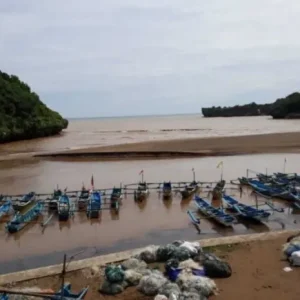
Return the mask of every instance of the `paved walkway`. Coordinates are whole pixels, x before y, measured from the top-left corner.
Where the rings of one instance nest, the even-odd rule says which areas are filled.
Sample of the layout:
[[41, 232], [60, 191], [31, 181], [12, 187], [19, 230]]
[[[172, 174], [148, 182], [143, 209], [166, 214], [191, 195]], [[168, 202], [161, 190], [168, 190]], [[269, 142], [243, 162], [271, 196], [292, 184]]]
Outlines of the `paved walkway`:
[[[221, 245], [230, 244], [234, 244], [253, 241], [274, 239], [286, 234], [291, 234], [298, 233], [300, 230], [285, 230], [281, 231], [276, 231], [263, 233], [253, 234], [240, 235], [227, 237], [222, 237], [206, 239], [199, 241], [202, 247], [214, 246]], [[90, 258], [72, 262], [68, 267], [68, 272], [82, 269], [91, 267], [95, 265], [98, 266], [103, 266], [109, 263], [113, 263], [121, 261], [128, 259], [132, 256], [137, 254], [145, 248], [136, 249], [115, 253]], [[62, 270], [62, 264], [45, 267], [0, 275], [0, 285], [15, 282], [25, 281], [38, 278], [55, 275], [59, 274]]]

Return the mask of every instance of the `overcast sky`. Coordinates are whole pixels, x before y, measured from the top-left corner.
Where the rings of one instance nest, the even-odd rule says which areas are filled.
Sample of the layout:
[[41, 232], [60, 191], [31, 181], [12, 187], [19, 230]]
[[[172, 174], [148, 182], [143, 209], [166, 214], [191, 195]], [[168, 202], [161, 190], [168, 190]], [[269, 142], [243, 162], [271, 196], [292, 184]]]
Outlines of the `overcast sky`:
[[215, 105], [228, 105], [251, 102], [271, 102], [299, 89], [300, 82], [300, 0], [295, 0], [132, 0], [0, 0], [0, 70], [17, 75], [31, 86], [49, 107], [58, 111], [67, 117], [113, 116], [120, 115], [183, 113], [201, 112], [201, 107]]

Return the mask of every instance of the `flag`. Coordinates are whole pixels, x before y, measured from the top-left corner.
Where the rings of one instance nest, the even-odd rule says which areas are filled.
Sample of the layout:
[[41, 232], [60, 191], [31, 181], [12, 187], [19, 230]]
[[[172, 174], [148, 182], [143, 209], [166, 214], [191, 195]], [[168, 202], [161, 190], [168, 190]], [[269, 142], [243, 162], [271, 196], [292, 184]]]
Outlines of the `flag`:
[[219, 164], [217, 166], [217, 168], [220, 168], [218, 167], [223, 166], [223, 161], [219, 162]]
[[92, 174], [91, 181], [91, 186], [93, 190], [94, 188], [94, 179]]
[[144, 173], [144, 170], [141, 170], [139, 174], [140, 175]]

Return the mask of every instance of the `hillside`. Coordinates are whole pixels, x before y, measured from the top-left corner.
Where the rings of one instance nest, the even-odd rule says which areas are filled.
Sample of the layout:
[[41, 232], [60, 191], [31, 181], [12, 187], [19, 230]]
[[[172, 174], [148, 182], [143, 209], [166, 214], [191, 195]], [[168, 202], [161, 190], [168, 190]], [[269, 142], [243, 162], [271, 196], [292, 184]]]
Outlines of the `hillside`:
[[204, 117], [223, 117], [246, 116], [271, 115], [274, 119], [293, 118], [300, 118], [300, 93], [296, 92], [296, 93], [291, 94], [284, 98], [277, 99], [274, 103], [268, 104], [259, 104], [253, 103], [240, 106], [238, 105], [231, 107], [220, 107], [202, 108], [202, 113]]
[[50, 109], [41, 101], [36, 93], [32, 92], [29, 86], [25, 83], [19, 80], [17, 76], [7, 74], [0, 71], [0, 143], [26, 139], [30, 139], [54, 135], [59, 133], [68, 126], [68, 121], [64, 119], [56, 112]]

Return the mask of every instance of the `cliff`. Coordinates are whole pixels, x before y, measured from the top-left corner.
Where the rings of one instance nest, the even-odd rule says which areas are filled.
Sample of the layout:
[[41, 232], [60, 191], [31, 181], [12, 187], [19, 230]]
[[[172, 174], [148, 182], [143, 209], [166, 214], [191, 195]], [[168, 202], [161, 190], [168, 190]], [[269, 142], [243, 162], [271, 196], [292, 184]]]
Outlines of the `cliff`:
[[30, 139], [54, 135], [59, 133], [68, 126], [68, 121], [64, 119], [56, 112], [50, 109], [41, 101], [36, 93], [32, 92], [29, 86], [25, 83], [19, 80], [17, 76], [7, 74], [0, 71], [0, 143], [26, 139]]
[[296, 93], [291, 94], [284, 98], [277, 99], [274, 103], [268, 104], [259, 104], [253, 103], [245, 105], [239, 106], [239, 105], [231, 107], [220, 107], [202, 108], [202, 113], [204, 117], [223, 117], [246, 116], [271, 115], [274, 119], [293, 118], [300, 118], [300, 93], [296, 92]]

